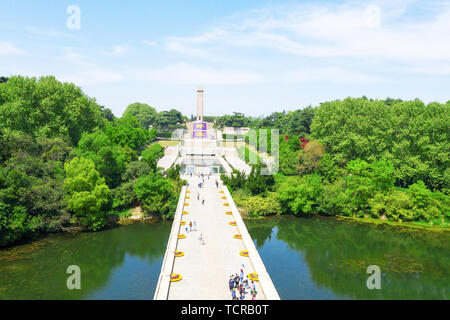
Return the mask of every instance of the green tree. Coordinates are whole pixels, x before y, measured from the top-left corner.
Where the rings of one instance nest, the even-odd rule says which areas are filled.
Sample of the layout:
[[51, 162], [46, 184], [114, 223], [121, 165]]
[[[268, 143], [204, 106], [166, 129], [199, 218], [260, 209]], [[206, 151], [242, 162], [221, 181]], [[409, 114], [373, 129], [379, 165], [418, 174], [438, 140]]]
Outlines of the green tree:
[[164, 155], [163, 148], [160, 144], [156, 143], [154, 143], [146, 149], [141, 153], [142, 158], [154, 171], [156, 168], [158, 159], [162, 157]]
[[320, 175], [312, 174], [314, 175], [305, 175], [301, 178], [297, 177], [291, 177], [280, 184], [278, 191], [278, 199], [284, 213], [289, 213], [305, 215], [310, 215], [319, 212], [319, 197], [322, 192], [322, 184]]
[[68, 210], [71, 211], [81, 224], [94, 231], [101, 229], [105, 224], [105, 211], [109, 202], [110, 195], [110, 191], [104, 180], [95, 169], [94, 163], [88, 159], [76, 157], [64, 165], [66, 176], [64, 183], [64, 189], [67, 193]]
[[157, 215], [165, 219], [173, 218], [176, 207], [178, 195], [179, 191], [175, 183], [168, 179], [165, 179], [159, 172], [151, 172], [146, 175], [139, 177], [134, 186], [134, 191], [144, 210], [147, 214]]
[[95, 128], [103, 125], [100, 106], [93, 99], [86, 96], [79, 87], [69, 83], [61, 83], [52, 76], [42, 77], [38, 79], [19, 76], [13, 76], [5, 83], [0, 83], [0, 130], [7, 131], [19, 131], [35, 137], [41, 136], [48, 137], [67, 137], [76, 145], [83, 131], [91, 131]]
[[127, 115], [131, 115], [133, 116], [141, 123], [143, 128], [148, 129], [150, 125], [156, 124], [155, 123], [157, 115], [156, 109], [144, 103], [135, 102], [135, 103], [129, 105], [126, 109], [123, 114], [123, 117], [126, 117]]
[[141, 124], [133, 115], [127, 115], [123, 117], [118, 119], [117, 119], [112, 123], [108, 123], [105, 128], [104, 132], [113, 143], [118, 145], [122, 147], [127, 146], [134, 150], [137, 150], [141, 148], [147, 143], [156, 137], [156, 132], [153, 130], [144, 129]]

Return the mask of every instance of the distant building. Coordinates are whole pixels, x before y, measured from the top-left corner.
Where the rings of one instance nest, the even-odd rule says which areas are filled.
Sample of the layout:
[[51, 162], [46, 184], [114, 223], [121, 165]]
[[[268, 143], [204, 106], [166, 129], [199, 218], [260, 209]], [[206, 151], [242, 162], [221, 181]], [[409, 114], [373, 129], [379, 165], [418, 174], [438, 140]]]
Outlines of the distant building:
[[223, 132], [224, 134], [239, 135], [244, 135], [248, 133], [250, 129], [249, 127], [238, 127], [236, 128], [232, 127], [224, 127]]

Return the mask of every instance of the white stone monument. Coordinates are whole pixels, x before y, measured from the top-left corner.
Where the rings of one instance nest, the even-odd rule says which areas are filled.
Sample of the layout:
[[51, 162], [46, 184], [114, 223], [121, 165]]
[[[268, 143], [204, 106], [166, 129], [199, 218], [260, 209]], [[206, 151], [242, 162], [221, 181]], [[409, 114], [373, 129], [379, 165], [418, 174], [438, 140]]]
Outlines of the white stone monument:
[[204, 122], [203, 121], [203, 88], [199, 87], [198, 86], [197, 93], [197, 114], [196, 121]]

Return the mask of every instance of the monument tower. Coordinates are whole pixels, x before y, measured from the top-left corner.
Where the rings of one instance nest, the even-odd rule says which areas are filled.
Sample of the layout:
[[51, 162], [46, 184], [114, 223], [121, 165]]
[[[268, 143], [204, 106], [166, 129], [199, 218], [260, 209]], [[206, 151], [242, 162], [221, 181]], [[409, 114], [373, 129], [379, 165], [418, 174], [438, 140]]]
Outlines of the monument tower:
[[200, 121], [203, 122], [203, 88], [199, 87], [198, 87], [197, 92], [197, 114], [196, 121]]
[[197, 93], [197, 113], [196, 120], [193, 125], [193, 138], [207, 138], [207, 126], [206, 122], [203, 121], [203, 111], [204, 113], [203, 106], [203, 88], [199, 87], [198, 86]]

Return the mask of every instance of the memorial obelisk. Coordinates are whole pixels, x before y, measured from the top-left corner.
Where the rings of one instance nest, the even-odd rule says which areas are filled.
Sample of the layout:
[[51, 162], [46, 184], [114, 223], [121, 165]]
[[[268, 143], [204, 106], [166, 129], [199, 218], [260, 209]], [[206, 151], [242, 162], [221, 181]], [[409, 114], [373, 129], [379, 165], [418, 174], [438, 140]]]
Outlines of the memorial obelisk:
[[193, 138], [203, 138], [201, 139], [207, 138], [207, 125], [203, 120], [203, 90], [200, 86], [197, 90], [197, 113], [196, 120], [193, 125]]
[[196, 120], [202, 122], [203, 122], [203, 88], [199, 87], [198, 87], [197, 92], [197, 115]]

